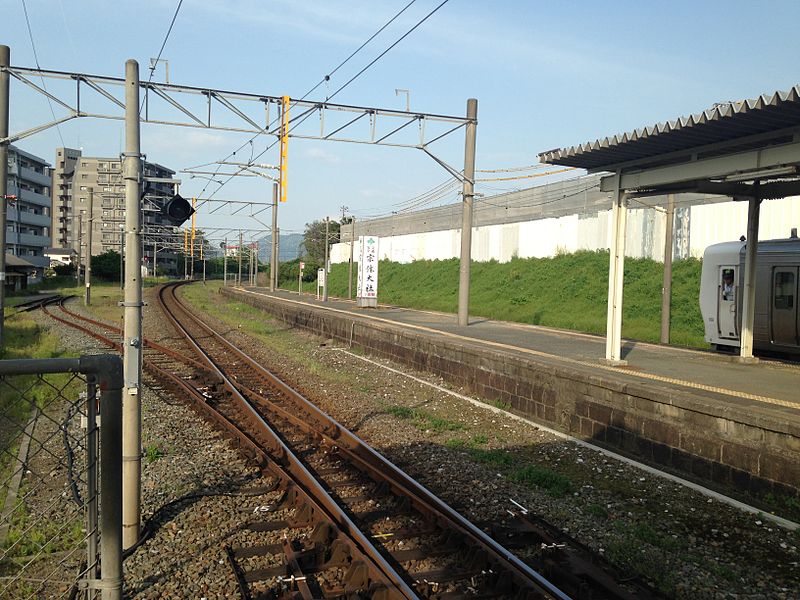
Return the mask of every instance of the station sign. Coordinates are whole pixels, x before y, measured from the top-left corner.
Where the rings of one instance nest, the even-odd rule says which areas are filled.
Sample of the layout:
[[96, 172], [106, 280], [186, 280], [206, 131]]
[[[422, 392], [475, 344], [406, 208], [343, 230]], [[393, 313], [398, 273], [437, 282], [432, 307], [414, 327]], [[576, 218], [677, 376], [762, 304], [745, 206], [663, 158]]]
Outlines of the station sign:
[[373, 307], [377, 307], [378, 285], [379, 243], [379, 238], [375, 236], [360, 236], [358, 241], [360, 249], [360, 255], [357, 282], [357, 306]]

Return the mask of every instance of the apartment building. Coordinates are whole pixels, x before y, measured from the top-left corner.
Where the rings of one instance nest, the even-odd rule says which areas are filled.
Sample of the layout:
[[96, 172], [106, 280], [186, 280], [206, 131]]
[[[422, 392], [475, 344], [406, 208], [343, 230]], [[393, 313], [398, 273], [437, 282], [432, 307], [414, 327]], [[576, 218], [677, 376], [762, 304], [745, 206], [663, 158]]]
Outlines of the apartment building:
[[65, 148], [56, 148], [55, 164], [52, 170], [51, 196], [52, 200], [52, 244], [54, 248], [64, 249], [73, 248], [72, 229], [72, 180], [76, 164], [81, 154], [80, 150]]
[[16, 200], [10, 200], [8, 204], [6, 242], [5, 252], [21, 258], [37, 268], [28, 277], [30, 283], [41, 279], [44, 269], [49, 266], [49, 259], [45, 255], [45, 250], [51, 246], [51, 166], [45, 160], [11, 145], [8, 154], [8, 194], [16, 196]]
[[[67, 215], [65, 228], [59, 241], [65, 241], [65, 246], [85, 255], [88, 238], [88, 226], [92, 225], [92, 256], [111, 250], [120, 252], [123, 246], [125, 215], [125, 185], [122, 175], [122, 163], [119, 157], [83, 157], [79, 150], [61, 148], [56, 151], [59, 166], [63, 157], [64, 164], [58, 199], [60, 211]], [[143, 174], [147, 183], [147, 193], [142, 203], [143, 243], [143, 262], [149, 272], [153, 271], [154, 241], [157, 241], [156, 250], [159, 268], [172, 274], [177, 271], [177, 256], [172, 250], [164, 250], [164, 246], [176, 247], [177, 242], [170, 243], [172, 226], [160, 212], [164, 203], [176, 193], [177, 182], [173, 181], [174, 171], [163, 166], [145, 161], [143, 167]], [[93, 205], [91, 220], [89, 214], [90, 194]], [[73, 169], [68, 169], [72, 161]]]

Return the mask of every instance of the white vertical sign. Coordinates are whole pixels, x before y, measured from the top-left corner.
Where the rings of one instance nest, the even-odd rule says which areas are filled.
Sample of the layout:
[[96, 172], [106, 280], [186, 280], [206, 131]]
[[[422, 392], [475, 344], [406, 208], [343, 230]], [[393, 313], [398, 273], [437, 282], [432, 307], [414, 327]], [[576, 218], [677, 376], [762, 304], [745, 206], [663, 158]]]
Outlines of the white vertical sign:
[[360, 255], [357, 284], [357, 297], [360, 299], [367, 299], [372, 300], [369, 305], [373, 306], [377, 305], [378, 288], [378, 274], [379, 238], [375, 236], [359, 236]]

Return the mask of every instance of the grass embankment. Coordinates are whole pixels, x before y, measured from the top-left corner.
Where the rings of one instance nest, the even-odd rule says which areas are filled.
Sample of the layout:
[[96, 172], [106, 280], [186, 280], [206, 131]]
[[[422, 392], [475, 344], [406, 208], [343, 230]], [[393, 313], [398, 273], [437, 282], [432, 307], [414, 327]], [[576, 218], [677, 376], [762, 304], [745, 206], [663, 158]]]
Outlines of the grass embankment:
[[[35, 408], [40, 409], [53, 400], [57, 390], [64, 390], [68, 397], [75, 397], [80, 390], [78, 382], [70, 382], [72, 374], [53, 374], [42, 378], [32, 375], [6, 377], [0, 380], [0, 444], [0, 480], [7, 481], [7, 471], [10, 467], [11, 457], [15, 456], [20, 439], [20, 433], [32, 415]], [[26, 314], [8, 316], [5, 322], [5, 344], [0, 350], [0, 359], [60, 358], [74, 356], [62, 348], [57, 337], [48, 333], [40, 327]], [[4, 504], [7, 491], [6, 487], [0, 487], [0, 508]]]
[[[579, 252], [548, 258], [513, 259], [507, 263], [489, 262], [473, 262], [471, 268], [470, 315], [600, 334], [606, 331], [609, 253], [605, 252]], [[459, 260], [416, 261], [405, 265], [381, 260], [379, 302], [413, 308], [455, 313], [458, 301]], [[627, 258], [625, 262], [623, 317], [623, 337], [657, 342], [660, 338], [661, 300], [663, 264], [652, 260]], [[701, 261], [691, 259], [673, 262], [671, 328], [671, 340], [673, 344], [704, 347], [703, 326], [698, 303]], [[331, 268], [329, 293], [333, 296], [347, 297], [348, 264], [337, 264]], [[304, 283], [304, 291], [315, 293], [316, 282]], [[284, 282], [284, 288], [297, 290], [296, 283]]]

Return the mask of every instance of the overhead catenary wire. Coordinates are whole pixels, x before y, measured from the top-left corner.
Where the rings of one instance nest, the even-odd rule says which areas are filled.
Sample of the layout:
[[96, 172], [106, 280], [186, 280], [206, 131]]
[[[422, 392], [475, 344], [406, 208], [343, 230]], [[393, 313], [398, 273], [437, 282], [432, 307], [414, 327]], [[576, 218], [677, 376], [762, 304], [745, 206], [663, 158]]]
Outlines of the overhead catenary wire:
[[538, 173], [505, 177], [489, 178], [478, 178], [474, 181], [479, 182], [506, 181], [525, 179], [544, 177], [547, 176], [575, 170], [575, 167], [565, 167], [565, 168]]
[[538, 163], [536, 164], [518, 167], [514, 167], [493, 169], [476, 169], [475, 172], [478, 173], [499, 173], [516, 172], [534, 170], [545, 168], [551, 166], [543, 163]]
[[[34, 57], [37, 68], [40, 72], [42, 70], [39, 62], [38, 55], [35, 44], [29, 17], [25, 0], [22, 0], [22, 5]], [[41, 78], [42, 88], [45, 92], [52, 116], [55, 122], [57, 120], [51, 99], [47, 93], [47, 89], [43, 75], [40, 75]], [[66, 146], [59, 124], [56, 122], [56, 128], [63, 148]], [[0, 165], [0, 167], [5, 168], [5, 165]]]
[[[148, 83], [151, 82], [156, 68], [172, 31], [183, 2], [183, 0], [179, 0], [174, 14], [164, 39], [162, 43], [156, 58], [149, 68], [150, 72], [148, 79]], [[139, 113], [141, 114], [144, 106], [145, 98], [143, 98], [140, 106]]]
[[[299, 100], [294, 102], [290, 105], [290, 109], [295, 106], [299, 101], [303, 100], [321, 85], [330, 80], [332, 75], [348, 62], [410, 7], [417, 0], [412, 0], [382, 26], [353, 52], [344, 60], [325, 76], [315, 85], [310, 88]], [[271, 144], [257, 156], [253, 156], [254, 147], [253, 142], [266, 131], [270, 130], [278, 121], [279, 117], [275, 117], [267, 126], [264, 130], [258, 132], [243, 144], [226, 156], [222, 161], [227, 160], [235, 155], [249, 144], [251, 147], [250, 163], [259, 158], [278, 143], [276, 141]], [[210, 195], [212, 196], [231, 180], [236, 175], [232, 175], [217, 185], [220, 186]], [[204, 194], [210, 182], [204, 186], [200, 195]], [[207, 163], [199, 166], [199, 167], [211, 165], [215, 163]], [[220, 167], [218, 164], [217, 173]], [[202, 206], [202, 202], [198, 207]]]
[[[443, 0], [443, 1], [394, 42], [363, 68], [346, 82], [331, 94], [326, 97], [326, 101], [330, 100], [346, 88], [409, 35], [419, 27], [446, 4], [450, 0]], [[289, 132], [294, 130], [313, 114], [314, 109], [309, 109], [302, 115], [295, 117], [298, 121], [291, 126]], [[276, 145], [279, 142], [276, 140], [270, 144], [256, 156], [251, 157], [251, 161], [257, 160]], [[230, 176], [210, 195], [212, 196], [231, 180], [234, 176]], [[250, 143], [259, 136], [261, 131], [250, 140]]]

